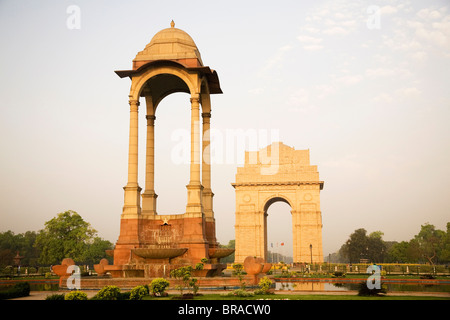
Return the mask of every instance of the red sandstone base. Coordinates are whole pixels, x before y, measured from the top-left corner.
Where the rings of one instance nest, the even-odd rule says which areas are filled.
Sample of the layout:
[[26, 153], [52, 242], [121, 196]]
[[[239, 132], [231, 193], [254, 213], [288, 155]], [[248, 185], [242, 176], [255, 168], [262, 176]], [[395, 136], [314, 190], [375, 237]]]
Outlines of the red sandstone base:
[[[101, 289], [106, 286], [113, 285], [118, 287], [123, 290], [129, 290], [139, 285], [149, 285], [153, 279], [145, 278], [120, 278], [98, 277], [90, 277], [88, 278], [81, 278], [81, 290], [97, 289]], [[234, 277], [203, 277], [198, 279], [197, 285], [202, 288], [233, 289], [231, 288], [240, 287], [241, 284], [238, 278]], [[253, 286], [259, 283], [260, 278], [264, 276], [263, 274], [259, 275], [246, 275], [243, 280], [247, 286]], [[169, 288], [173, 288], [183, 283], [179, 280], [167, 278], [170, 284]], [[68, 277], [61, 277], [60, 285], [60, 289], [67, 289], [66, 281]]]

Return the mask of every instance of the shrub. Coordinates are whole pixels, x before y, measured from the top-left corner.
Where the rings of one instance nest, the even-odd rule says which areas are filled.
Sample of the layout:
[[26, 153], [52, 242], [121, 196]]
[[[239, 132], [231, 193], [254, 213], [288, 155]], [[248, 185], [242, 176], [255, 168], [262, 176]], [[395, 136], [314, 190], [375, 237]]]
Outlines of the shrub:
[[270, 289], [272, 285], [272, 281], [269, 278], [265, 277], [260, 280], [258, 285], [259, 287], [259, 289], [255, 291], [255, 294], [259, 295], [260, 294], [271, 294]]
[[252, 292], [247, 291], [243, 289], [237, 289], [227, 295], [229, 296], [246, 297], [250, 297], [254, 296], [254, 293]]
[[203, 270], [204, 268], [204, 264], [202, 263], [197, 263], [195, 266], [195, 270]]
[[169, 287], [170, 282], [163, 278], [155, 278], [157, 279], [153, 279], [150, 285], [150, 293], [151, 293], [156, 296], [162, 296], [167, 287]]
[[[131, 292], [132, 291], [125, 291], [127, 292], [123, 292], [119, 293], [118, 301], [119, 300], [130, 300]], [[144, 287], [146, 287], [145, 285]]]
[[30, 286], [28, 282], [19, 282], [21, 283], [17, 283], [12, 287], [11, 287], [4, 291], [0, 292], [0, 300], [5, 299], [11, 299], [20, 297], [29, 296], [30, 290]]
[[119, 300], [120, 298], [120, 290], [117, 286], [109, 285], [111, 286], [106, 286], [101, 289], [94, 297], [95, 300]]
[[182, 296], [183, 295], [183, 291], [185, 287], [187, 288], [189, 287], [189, 283], [191, 278], [192, 266], [184, 266], [186, 267], [181, 267], [173, 270], [170, 272], [170, 276], [180, 280], [182, 281], [183, 285], [177, 285], [177, 287], [180, 291], [180, 295]]
[[245, 290], [245, 285], [247, 284], [243, 281], [244, 273], [244, 265], [241, 263], [233, 263], [232, 266], [233, 270], [232, 274], [235, 276], [237, 276], [242, 290]]
[[149, 291], [147, 286], [140, 285], [135, 287], [130, 291], [130, 292], [129, 300], [140, 300], [145, 296], [149, 294]]
[[198, 287], [197, 282], [198, 280], [195, 278], [191, 278], [189, 282], [189, 286], [193, 288], [192, 289], [193, 295], [196, 295], [199, 289], [199, 285]]
[[333, 277], [343, 278], [347, 276], [346, 275], [344, 272], [340, 271], [335, 271], [333, 275]]
[[65, 294], [53, 294], [48, 296], [44, 299], [47, 300], [65, 300]]
[[370, 289], [367, 287], [367, 283], [368, 282], [364, 281], [359, 284], [358, 295], [361, 296], [379, 296], [382, 292], [384, 295], [387, 291], [385, 286], [383, 285], [382, 284], [380, 289], [373, 288], [375, 289]]
[[77, 291], [72, 291], [66, 294], [65, 293], [64, 300], [88, 300], [87, 294], [81, 291], [75, 290]]
[[425, 275], [421, 275], [420, 278], [421, 279], [436, 279], [436, 277], [434, 275], [430, 274], [423, 274]]

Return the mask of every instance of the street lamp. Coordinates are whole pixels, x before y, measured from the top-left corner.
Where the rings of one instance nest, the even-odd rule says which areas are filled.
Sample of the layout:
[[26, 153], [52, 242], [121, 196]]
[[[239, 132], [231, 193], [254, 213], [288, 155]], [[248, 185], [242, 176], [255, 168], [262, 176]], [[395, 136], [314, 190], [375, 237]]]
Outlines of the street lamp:
[[310, 244], [310, 248], [311, 260], [311, 266], [313, 262], [312, 255], [312, 244]]

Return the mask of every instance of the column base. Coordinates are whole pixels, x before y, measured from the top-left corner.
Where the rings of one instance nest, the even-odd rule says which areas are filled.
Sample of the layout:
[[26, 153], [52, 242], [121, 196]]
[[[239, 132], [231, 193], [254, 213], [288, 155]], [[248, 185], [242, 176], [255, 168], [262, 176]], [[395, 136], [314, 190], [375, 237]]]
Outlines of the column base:
[[186, 186], [187, 190], [187, 197], [186, 214], [203, 214], [202, 196], [203, 186], [199, 183], [190, 183], [190, 184]]
[[131, 184], [123, 187], [124, 191], [124, 205], [122, 214], [122, 218], [137, 218], [141, 214], [140, 197], [140, 193], [142, 189], [139, 185], [135, 184]]
[[142, 199], [142, 207], [141, 214], [144, 215], [157, 215], [156, 208], [156, 200], [158, 196], [154, 191], [155, 190], [149, 190], [151, 191], [146, 191], [141, 195]]

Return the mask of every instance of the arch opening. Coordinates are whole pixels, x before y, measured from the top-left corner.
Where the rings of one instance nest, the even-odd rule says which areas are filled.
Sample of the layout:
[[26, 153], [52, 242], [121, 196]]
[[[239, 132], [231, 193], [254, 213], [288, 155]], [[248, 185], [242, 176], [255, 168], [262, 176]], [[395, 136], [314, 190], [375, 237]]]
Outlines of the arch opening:
[[[154, 124], [154, 190], [157, 195], [156, 204], [156, 211], [158, 215], [175, 214], [181, 214], [185, 212], [186, 202], [186, 186], [189, 182], [190, 166], [190, 107], [189, 96], [183, 92], [174, 92], [164, 97], [158, 104], [154, 113], [155, 117]], [[146, 181], [147, 133], [147, 121], [145, 116], [141, 116], [139, 128], [140, 141], [139, 146], [139, 175], [140, 181]]]
[[286, 263], [293, 263], [293, 243], [291, 206], [286, 199], [279, 197], [274, 197], [267, 201], [264, 207], [264, 223], [266, 260], [269, 262], [276, 263], [282, 261]]
[[175, 75], [167, 73], [162, 73], [154, 76], [147, 80], [141, 90], [140, 96], [151, 96], [153, 104], [154, 110], [156, 109], [163, 99], [172, 94], [181, 92], [190, 94], [189, 88], [185, 81], [179, 77]]

